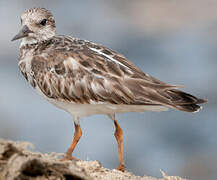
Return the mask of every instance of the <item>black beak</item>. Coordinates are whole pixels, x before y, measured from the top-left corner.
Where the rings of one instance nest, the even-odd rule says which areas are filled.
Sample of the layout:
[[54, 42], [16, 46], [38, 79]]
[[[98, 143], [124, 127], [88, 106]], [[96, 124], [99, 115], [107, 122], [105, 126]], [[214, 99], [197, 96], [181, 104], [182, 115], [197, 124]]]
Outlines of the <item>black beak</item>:
[[11, 41], [13, 41], [29, 36], [27, 35], [33, 31], [29, 30], [29, 29], [25, 24], [20, 31]]

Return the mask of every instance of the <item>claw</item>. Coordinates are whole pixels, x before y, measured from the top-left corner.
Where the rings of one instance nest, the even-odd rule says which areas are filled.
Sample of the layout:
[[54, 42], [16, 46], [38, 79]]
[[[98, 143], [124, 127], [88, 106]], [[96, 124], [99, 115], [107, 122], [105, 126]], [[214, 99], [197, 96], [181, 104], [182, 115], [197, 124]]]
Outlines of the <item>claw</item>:
[[124, 172], [125, 172], [125, 166], [122, 164], [120, 164], [117, 169], [118, 170]]
[[75, 161], [79, 161], [81, 159], [76, 158], [71, 155], [67, 155], [67, 154], [59, 161], [68, 161], [66, 160]]

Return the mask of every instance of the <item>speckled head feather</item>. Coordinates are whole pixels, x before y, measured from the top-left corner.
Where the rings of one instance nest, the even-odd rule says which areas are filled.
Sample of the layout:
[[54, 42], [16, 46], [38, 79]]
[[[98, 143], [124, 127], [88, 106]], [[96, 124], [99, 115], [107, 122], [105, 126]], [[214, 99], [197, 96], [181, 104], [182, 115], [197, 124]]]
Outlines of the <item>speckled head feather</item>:
[[21, 23], [22, 27], [26, 26], [30, 31], [27, 36], [23, 38], [23, 43], [21, 44], [30, 44], [34, 42], [39, 42], [50, 39], [51, 38], [56, 35], [56, 30], [55, 21], [53, 16], [51, 12], [44, 8], [33, 8], [24, 12], [21, 16]]

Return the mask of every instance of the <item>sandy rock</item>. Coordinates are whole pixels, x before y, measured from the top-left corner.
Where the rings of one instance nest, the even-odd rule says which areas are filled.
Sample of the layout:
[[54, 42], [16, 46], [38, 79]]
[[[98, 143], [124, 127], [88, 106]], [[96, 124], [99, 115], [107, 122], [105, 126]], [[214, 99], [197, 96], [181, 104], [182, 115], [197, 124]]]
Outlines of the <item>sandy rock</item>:
[[30, 143], [24, 142], [18, 142], [8, 141], [0, 139], [0, 180], [72, 180], [70, 179], [77, 180], [134, 180], [186, 180], [179, 177], [171, 176], [167, 176], [163, 171], [162, 173], [163, 179], [158, 179], [153, 177], [143, 176], [145, 177], [136, 176], [129, 172], [124, 172], [124, 173], [114, 169], [112, 170], [102, 167], [98, 161], [60, 161], [61, 154], [54, 153], [46, 154], [32, 152], [28, 150], [34, 146]]

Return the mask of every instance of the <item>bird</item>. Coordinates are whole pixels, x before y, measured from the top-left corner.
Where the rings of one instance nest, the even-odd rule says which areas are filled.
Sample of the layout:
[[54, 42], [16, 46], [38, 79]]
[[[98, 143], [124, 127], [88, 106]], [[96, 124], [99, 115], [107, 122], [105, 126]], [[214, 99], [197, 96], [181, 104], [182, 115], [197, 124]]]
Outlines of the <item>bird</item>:
[[72, 154], [82, 135], [80, 123], [80, 119], [89, 116], [97, 114], [102, 114], [106, 115], [113, 121], [115, 129], [114, 135], [117, 142], [119, 163], [117, 169], [121, 171], [125, 171], [123, 140], [123, 131], [118, 122], [115, 115], [118, 113], [131, 112], [160, 111], [164, 111], [170, 108], [182, 111], [191, 112], [198, 112], [201, 108], [198, 104], [207, 103], [206, 99], [198, 98], [188, 93], [178, 90], [183, 86], [177, 85], [170, 85], [161, 81], [142, 71], [123, 55], [111, 49], [99, 44], [93, 42], [64, 35], [57, 35], [54, 17], [50, 11], [44, 8], [32, 8], [25, 11], [21, 16], [21, 24], [22, 28], [12, 41], [21, 39], [19, 50], [18, 65], [22, 74], [35, 90], [53, 105], [70, 113], [74, 122], [74, 135], [70, 146], [61, 160], [77, 160]]

